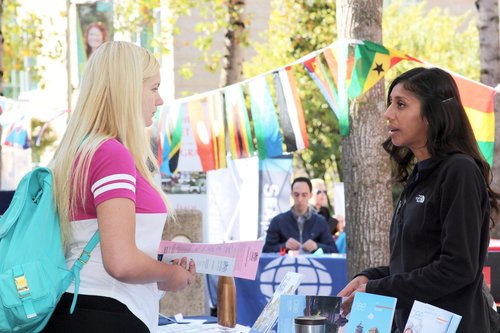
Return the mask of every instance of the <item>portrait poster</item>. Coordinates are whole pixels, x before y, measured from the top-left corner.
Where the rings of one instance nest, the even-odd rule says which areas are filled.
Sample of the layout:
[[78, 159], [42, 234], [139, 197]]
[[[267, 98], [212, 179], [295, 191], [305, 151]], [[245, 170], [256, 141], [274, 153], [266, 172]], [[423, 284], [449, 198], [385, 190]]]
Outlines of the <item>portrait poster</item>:
[[87, 61], [93, 51], [103, 43], [107, 41], [113, 40], [113, 17], [112, 2], [108, 1], [96, 1], [98, 2], [77, 4], [76, 9], [77, 14], [76, 17], [77, 45], [78, 65], [78, 70], [79, 78], [81, 78]]

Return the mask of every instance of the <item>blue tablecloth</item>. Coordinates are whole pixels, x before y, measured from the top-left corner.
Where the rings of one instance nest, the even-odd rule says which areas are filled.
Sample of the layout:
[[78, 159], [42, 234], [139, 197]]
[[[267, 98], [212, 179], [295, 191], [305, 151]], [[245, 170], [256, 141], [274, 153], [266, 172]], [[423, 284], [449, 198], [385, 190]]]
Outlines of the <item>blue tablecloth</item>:
[[335, 296], [347, 283], [347, 269], [345, 255], [343, 254], [323, 255], [319, 256], [311, 255], [289, 256], [280, 256], [276, 254], [263, 254], [260, 260], [257, 273], [256, 280], [251, 280], [235, 278], [237, 297], [237, 321], [239, 325], [252, 326], [259, 315], [271, 297], [284, 276], [289, 271], [301, 273], [304, 275], [302, 282], [298, 289], [297, 294], [304, 295], [316, 295]]

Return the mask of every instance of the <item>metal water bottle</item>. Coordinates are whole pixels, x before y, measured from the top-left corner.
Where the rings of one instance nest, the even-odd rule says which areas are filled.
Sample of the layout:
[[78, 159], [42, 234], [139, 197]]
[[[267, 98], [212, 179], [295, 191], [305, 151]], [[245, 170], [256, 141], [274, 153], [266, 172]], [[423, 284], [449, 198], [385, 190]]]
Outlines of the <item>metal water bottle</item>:
[[218, 325], [225, 327], [232, 328], [236, 326], [236, 291], [235, 282], [233, 277], [223, 276], [219, 276], [217, 287], [217, 315]]
[[301, 316], [294, 319], [295, 325], [295, 333], [325, 333], [326, 329], [326, 317], [318, 316]]

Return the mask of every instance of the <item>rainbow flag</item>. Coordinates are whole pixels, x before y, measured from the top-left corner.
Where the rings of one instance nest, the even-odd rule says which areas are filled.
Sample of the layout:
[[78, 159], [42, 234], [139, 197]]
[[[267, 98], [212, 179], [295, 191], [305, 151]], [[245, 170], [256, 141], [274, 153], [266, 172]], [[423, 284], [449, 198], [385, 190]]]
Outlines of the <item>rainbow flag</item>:
[[240, 85], [238, 84], [229, 86], [224, 89], [224, 94], [226, 113], [226, 117], [230, 150], [232, 159], [251, 157], [254, 153], [254, 149], [247, 108], [246, 107], [242, 89]]
[[477, 82], [471, 80], [450, 72], [456, 82], [460, 92], [460, 97], [467, 114], [479, 147], [486, 161], [493, 166], [493, 159], [495, 132], [494, 98], [496, 91], [492, 88], [481, 83]]

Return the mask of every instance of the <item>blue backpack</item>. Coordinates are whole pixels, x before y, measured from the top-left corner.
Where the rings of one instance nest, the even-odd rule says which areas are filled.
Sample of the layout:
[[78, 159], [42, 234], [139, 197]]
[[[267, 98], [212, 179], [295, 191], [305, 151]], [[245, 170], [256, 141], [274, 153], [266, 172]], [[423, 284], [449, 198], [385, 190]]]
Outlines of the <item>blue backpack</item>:
[[0, 219], [0, 332], [38, 332], [42, 330], [49, 320], [61, 296], [75, 278], [75, 292], [71, 309], [72, 314], [77, 299], [79, 283], [79, 272], [90, 257], [90, 253], [99, 241], [98, 230], [93, 236], [78, 259], [71, 269], [67, 269], [61, 235], [58, 215], [56, 211], [52, 191], [52, 174], [50, 169], [40, 167], [30, 172], [23, 177], [6, 212]]

